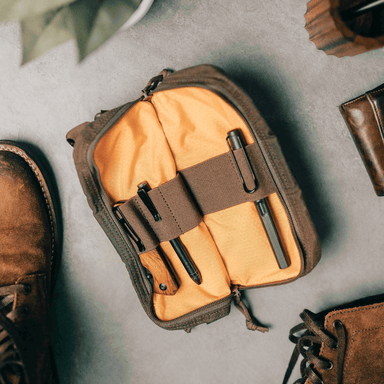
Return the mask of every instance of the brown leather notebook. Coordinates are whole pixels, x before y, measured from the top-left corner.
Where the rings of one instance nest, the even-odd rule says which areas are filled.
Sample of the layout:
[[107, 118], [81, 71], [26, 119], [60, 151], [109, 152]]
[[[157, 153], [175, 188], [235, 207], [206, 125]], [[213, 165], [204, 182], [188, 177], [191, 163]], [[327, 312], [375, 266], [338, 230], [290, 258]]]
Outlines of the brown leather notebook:
[[340, 111], [348, 127], [369, 175], [375, 191], [378, 196], [384, 196], [384, 130], [384, 83], [378, 87], [362, 95], [339, 106]]

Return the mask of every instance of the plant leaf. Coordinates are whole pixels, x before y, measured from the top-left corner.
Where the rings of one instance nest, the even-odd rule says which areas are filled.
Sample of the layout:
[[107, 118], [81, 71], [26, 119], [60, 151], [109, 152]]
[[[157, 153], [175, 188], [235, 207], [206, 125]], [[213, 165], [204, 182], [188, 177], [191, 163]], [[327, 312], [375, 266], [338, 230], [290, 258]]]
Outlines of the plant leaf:
[[119, 28], [123, 25], [139, 6], [142, 0], [115, 0], [101, 1], [96, 7], [92, 0], [79, 0], [69, 5], [69, 9], [71, 10], [75, 24], [75, 31], [79, 52], [79, 59], [82, 60], [89, 54], [95, 50], [105, 42], [113, 35], [117, 32]]
[[28, 18], [21, 22], [22, 30], [23, 56], [22, 62], [23, 64], [41, 55], [53, 47], [66, 41], [74, 36], [74, 31], [73, 21], [70, 13], [68, 7], [61, 7], [44, 14]]
[[20, 20], [44, 13], [50, 10], [57, 8], [76, 0], [0, 0], [0, 21], [16, 19]]
[[77, 0], [77, 1], [69, 5], [68, 9], [72, 16], [74, 23], [74, 27], [75, 37], [77, 41], [77, 45], [79, 50], [79, 55], [81, 56], [80, 52], [84, 51], [83, 47], [86, 47], [89, 37], [91, 33], [93, 23], [96, 17], [98, 11], [101, 4], [100, 1], [96, 3], [92, 0]]

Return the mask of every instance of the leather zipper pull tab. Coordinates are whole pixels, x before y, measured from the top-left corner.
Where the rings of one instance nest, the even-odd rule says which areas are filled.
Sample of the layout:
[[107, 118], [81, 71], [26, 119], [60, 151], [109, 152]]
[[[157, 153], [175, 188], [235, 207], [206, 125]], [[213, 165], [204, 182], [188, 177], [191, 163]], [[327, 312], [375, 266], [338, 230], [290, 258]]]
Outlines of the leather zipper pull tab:
[[256, 330], [264, 333], [269, 331], [268, 327], [266, 327], [259, 325], [257, 320], [252, 316], [242, 300], [240, 291], [237, 286], [233, 288], [232, 293], [234, 297], [234, 303], [237, 309], [241, 312], [242, 312], [246, 319], [246, 323], [247, 329], [254, 331]]

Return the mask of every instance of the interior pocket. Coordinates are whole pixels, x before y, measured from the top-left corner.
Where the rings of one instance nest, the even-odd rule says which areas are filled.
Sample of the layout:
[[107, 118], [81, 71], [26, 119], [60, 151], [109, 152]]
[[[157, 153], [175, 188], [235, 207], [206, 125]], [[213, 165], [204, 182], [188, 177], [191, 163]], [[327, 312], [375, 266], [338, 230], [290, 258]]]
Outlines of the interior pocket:
[[[226, 139], [228, 132], [236, 128], [241, 130], [247, 145], [254, 142], [248, 127], [236, 111], [216, 94], [202, 88], [188, 87], [159, 92], [145, 101], [138, 102], [104, 135], [97, 145], [94, 154], [95, 163], [99, 170], [103, 186], [113, 205], [118, 201], [130, 199], [137, 194], [137, 185], [145, 180], [154, 189], [171, 180], [182, 170], [228, 152], [229, 148]], [[164, 242], [160, 245], [175, 270], [180, 286], [174, 296], [154, 294], [154, 306], [156, 314], [161, 320], [170, 320], [213, 302], [230, 294], [231, 285], [254, 286], [283, 281], [297, 276], [301, 269], [301, 257], [288, 215], [277, 193], [268, 196], [268, 203], [273, 214], [282, 245], [289, 260], [289, 267], [280, 270], [254, 203], [248, 202], [202, 216], [204, 221], [180, 237], [197, 266], [202, 276], [202, 284], [198, 285], [191, 280], [168, 242]]]

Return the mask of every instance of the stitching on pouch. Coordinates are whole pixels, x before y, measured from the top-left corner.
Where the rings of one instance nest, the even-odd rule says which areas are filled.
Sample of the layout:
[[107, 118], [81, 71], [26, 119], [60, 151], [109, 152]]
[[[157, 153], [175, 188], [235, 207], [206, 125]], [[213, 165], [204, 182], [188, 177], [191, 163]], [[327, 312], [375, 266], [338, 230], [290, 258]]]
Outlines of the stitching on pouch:
[[137, 207], [144, 218], [146, 217], [143, 210], [140, 205], [140, 202], [137, 196], [135, 196], [134, 199], [135, 202]]
[[50, 204], [47, 197], [47, 193], [49, 193], [48, 189], [45, 188], [45, 183], [38, 171], [38, 168], [35, 162], [27, 156], [25, 152], [21, 150], [12, 148], [11, 146], [5, 145], [0, 145], [0, 150], [3, 150], [15, 153], [24, 159], [28, 164], [33, 171], [38, 180], [41, 190], [42, 190], [45, 201], [48, 208], [49, 217], [50, 221], [51, 237], [51, 269], [53, 264], [53, 259], [55, 247], [55, 233], [54, 229], [53, 220]]
[[183, 233], [181, 228], [172, 211], [168, 203], [164, 197], [162, 192], [160, 188], [158, 188], [158, 190], [160, 194], [163, 199], [163, 200], [167, 206], [169, 211], [170, 211], [171, 214], [179, 229], [181, 235]]
[[[122, 234], [118, 231], [114, 222], [110, 218], [109, 213], [107, 213], [107, 208], [104, 204], [101, 198], [99, 199], [96, 197], [94, 201], [101, 205], [97, 216], [101, 219], [103, 228], [107, 234], [111, 233], [119, 248], [118, 253], [124, 255], [124, 261], [126, 265], [128, 264], [133, 267], [136, 277], [140, 275], [140, 271], [137, 265], [137, 261], [135, 257], [127, 243], [127, 241]], [[84, 189], [91, 193], [93, 190], [97, 197], [99, 193], [92, 176], [90, 176], [90, 170], [87, 162], [85, 161], [87, 168], [82, 173], [85, 184]], [[84, 141], [79, 150], [82, 158], [86, 157], [89, 146], [89, 144], [104, 127], [109, 120], [107, 121], [101, 121], [97, 131], [91, 132], [91, 135], [87, 138], [89, 142]], [[135, 287], [139, 296], [145, 312], [151, 317], [152, 315], [150, 311], [145, 307], [144, 303], [147, 303], [148, 299], [148, 294], [139, 284]], [[115, 113], [109, 118], [112, 119], [121, 110], [125, 107], [123, 106], [117, 109]], [[78, 168], [78, 164], [75, 163], [76, 169]], [[84, 185], [81, 178], [80, 176], [80, 182]], [[131, 269], [127, 271], [131, 273]]]
[[227, 155], [230, 161], [230, 163], [235, 172], [236, 177], [240, 183], [239, 186], [239, 188], [241, 188], [242, 193], [246, 198], [248, 197], [246, 193], [243, 188], [240, 187], [240, 186], [242, 183], [242, 181], [237, 169], [235, 165], [231, 154], [228, 151]]

